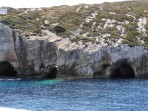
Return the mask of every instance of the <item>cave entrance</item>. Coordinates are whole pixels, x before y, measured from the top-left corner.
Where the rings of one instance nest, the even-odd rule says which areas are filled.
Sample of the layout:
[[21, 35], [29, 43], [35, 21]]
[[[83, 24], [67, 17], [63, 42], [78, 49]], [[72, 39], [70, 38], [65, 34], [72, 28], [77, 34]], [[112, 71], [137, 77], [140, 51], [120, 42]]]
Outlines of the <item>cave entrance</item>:
[[0, 62], [0, 76], [9, 77], [16, 77], [17, 74], [13, 66], [8, 62], [4, 61], [5, 62]]
[[55, 66], [54, 68], [52, 68], [50, 72], [47, 74], [47, 78], [51, 79], [55, 79], [57, 75], [58, 70], [57, 69]]
[[134, 78], [135, 76], [135, 74], [133, 68], [127, 64], [123, 64], [125, 63], [122, 64], [114, 70], [111, 72], [110, 77], [113, 78]]

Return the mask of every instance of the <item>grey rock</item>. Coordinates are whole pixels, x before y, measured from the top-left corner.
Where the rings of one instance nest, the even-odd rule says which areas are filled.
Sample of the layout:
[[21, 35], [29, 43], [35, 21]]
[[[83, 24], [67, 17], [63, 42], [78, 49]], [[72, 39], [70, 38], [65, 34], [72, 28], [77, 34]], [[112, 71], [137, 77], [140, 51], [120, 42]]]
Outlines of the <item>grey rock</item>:
[[47, 77], [56, 67], [57, 73], [56, 78], [91, 78], [110, 77], [111, 75], [116, 69], [123, 70], [123, 68], [118, 68], [123, 65], [121, 64], [125, 64], [133, 70], [136, 77], [144, 77], [148, 76], [148, 50], [144, 49], [144, 47], [140, 46], [130, 47], [125, 45], [121, 47], [109, 46], [101, 46], [97, 44], [88, 43], [84, 45], [81, 41], [77, 43], [71, 41], [67, 38], [62, 38], [48, 31], [47, 35], [42, 37], [38, 36], [32, 36], [26, 37], [20, 34], [16, 31], [0, 23], [0, 62], [7, 61], [12, 65], [16, 71], [18, 76], [26, 76], [43, 77]]

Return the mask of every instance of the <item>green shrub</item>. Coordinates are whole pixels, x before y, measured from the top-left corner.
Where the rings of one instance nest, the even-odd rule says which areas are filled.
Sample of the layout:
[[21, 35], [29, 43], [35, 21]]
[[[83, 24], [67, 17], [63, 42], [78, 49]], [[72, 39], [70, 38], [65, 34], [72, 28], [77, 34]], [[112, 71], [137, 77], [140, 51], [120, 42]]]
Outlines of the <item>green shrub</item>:
[[95, 43], [96, 41], [96, 39], [94, 38], [90, 38], [86, 37], [82, 39], [84, 43], [85, 42], [90, 42]]
[[54, 32], [56, 32], [56, 34], [62, 33], [66, 31], [66, 29], [64, 27], [60, 26], [55, 26], [54, 28]]

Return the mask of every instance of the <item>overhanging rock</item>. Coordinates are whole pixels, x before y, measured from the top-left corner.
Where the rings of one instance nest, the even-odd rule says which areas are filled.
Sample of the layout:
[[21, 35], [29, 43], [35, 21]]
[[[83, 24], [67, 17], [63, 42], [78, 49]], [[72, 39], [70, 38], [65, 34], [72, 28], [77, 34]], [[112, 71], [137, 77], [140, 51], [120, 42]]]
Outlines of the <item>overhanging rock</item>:
[[[48, 32], [47, 36], [39, 37], [41, 36], [32, 36], [26, 37], [13, 30], [7, 26], [0, 23], [0, 62], [6, 61], [12, 65], [17, 73], [17, 77], [18, 76], [51, 77], [50, 72], [54, 71], [56, 75], [52, 75], [52, 77], [57, 78], [67, 78], [71, 77], [73, 78], [77, 77], [90, 78], [111, 77], [115, 72], [115, 74], [122, 71], [125, 70], [123, 74], [133, 72], [135, 77], [143, 77], [148, 76], [148, 50], [145, 50], [144, 47], [140, 46], [131, 47], [127, 46], [117, 47], [103, 47], [97, 44], [88, 43], [84, 45], [81, 41], [77, 43], [71, 41], [67, 38], [61, 38], [50, 32]], [[130, 68], [126, 73], [126, 69], [130, 67]]]

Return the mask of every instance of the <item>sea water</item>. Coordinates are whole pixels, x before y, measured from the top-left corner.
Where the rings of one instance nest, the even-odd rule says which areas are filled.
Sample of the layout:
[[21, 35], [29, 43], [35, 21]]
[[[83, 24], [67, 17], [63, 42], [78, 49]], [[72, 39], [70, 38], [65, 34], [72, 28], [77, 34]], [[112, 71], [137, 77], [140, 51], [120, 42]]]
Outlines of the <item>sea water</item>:
[[17, 80], [11, 79], [0, 79], [0, 109], [5, 108], [8, 110], [13, 111], [15, 111], [11, 109], [19, 109], [33, 111], [148, 111], [148, 80], [146, 79], [91, 79], [69, 80], [34, 80], [28, 79], [30, 80], [15, 79]]

